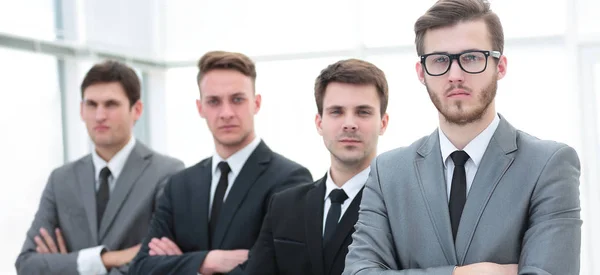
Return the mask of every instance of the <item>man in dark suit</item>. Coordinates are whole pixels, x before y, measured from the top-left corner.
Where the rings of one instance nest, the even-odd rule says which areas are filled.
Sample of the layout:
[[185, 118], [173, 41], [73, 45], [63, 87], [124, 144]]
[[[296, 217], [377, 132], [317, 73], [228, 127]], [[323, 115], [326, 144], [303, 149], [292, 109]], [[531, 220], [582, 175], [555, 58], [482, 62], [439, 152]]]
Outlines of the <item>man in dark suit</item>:
[[330, 153], [331, 159], [331, 166], [325, 177], [313, 183], [291, 188], [274, 195], [257, 242], [250, 252], [250, 257], [244, 270], [249, 275], [287, 274], [339, 275], [343, 271], [345, 258], [357, 218], [363, 188], [370, 171], [370, 163], [376, 155], [378, 136], [383, 134], [387, 126], [388, 118], [386, 111], [388, 96], [388, 88], [384, 73], [374, 65], [360, 60], [350, 59], [340, 61], [329, 66], [320, 73], [315, 84], [315, 96], [318, 112], [315, 121], [316, 127]]
[[134, 70], [119, 62], [107, 61], [92, 67], [85, 76], [81, 86], [82, 99], [81, 114], [94, 145], [92, 153], [56, 169], [51, 174], [41, 199], [38, 210], [27, 234], [25, 242], [16, 262], [17, 274], [126, 274], [129, 263], [136, 254], [147, 231], [158, 198], [169, 176], [185, 167], [181, 161], [154, 152], [133, 137], [132, 130], [142, 111], [140, 82]]
[[165, 188], [165, 192], [160, 201], [148, 235], [131, 268], [133, 274], [201, 274], [205, 275], [227, 273], [246, 261], [249, 249], [253, 246], [259, 233], [269, 200], [272, 194], [283, 188], [312, 181], [312, 177], [306, 168], [272, 151], [254, 132], [254, 116], [260, 109], [261, 97], [254, 92], [256, 73], [254, 63], [244, 54], [217, 51], [205, 54], [199, 61], [199, 72], [197, 80], [200, 88], [200, 99], [196, 101], [199, 113], [206, 121], [213, 136], [216, 152], [213, 156], [173, 176]]

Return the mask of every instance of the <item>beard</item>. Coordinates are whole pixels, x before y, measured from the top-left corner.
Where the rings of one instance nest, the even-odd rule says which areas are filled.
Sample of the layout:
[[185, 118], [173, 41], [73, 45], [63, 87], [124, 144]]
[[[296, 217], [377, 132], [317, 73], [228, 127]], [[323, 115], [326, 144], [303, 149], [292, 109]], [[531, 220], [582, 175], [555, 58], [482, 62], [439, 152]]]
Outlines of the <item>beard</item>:
[[[425, 82], [429, 96], [436, 108], [448, 123], [462, 126], [480, 120], [488, 109], [495, 97], [497, 89], [497, 79], [493, 79], [490, 84], [483, 89], [478, 94], [474, 94], [477, 96], [475, 105], [469, 110], [464, 106], [465, 102], [459, 101], [448, 103], [448, 105], [443, 105], [441, 97], [445, 95], [436, 95]], [[471, 92], [472, 96], [473, 94], [472, 90], [459, 84], [460, 85], [455, 85], [449, 88], [448, 91], [450, 90], [459, 88]]]

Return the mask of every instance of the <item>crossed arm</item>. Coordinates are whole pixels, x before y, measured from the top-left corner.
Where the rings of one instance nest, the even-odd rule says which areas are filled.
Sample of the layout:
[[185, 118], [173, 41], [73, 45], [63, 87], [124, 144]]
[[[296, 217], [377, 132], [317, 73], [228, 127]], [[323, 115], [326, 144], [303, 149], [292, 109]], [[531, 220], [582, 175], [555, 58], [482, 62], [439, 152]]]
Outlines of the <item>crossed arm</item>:
[[[53, 171], [43, 192], [39, 206], [31, 226], [27, 233], [25, 242], [15, 264], [16, 268], [18, 274], [79, 274], [78, 258], [80, 255], [80, 251], [69, 251], [67, 244], [58, 223], [58, 215], [54, 190], [54, 180], [55, 174]], [[102, 263], [104, 271], [109, 270], [111, 274], [121, 274], [120, 270], [112, 267], [118, 267], [130, 261], [137, 251], [137, 247], [133, 247], [123, 251], [112, 251], [104, 253], [102, 257]]]
[[[580, 166], [576, 152], [567, 145], [557, 149], [541, 171], [531, 198], [529, 216], [530, 223], [523, 237], [520, 260], [518, 265], [501, 265], [487, 262], [457, 267], [449, 266], [432, 267], [423, 269], [409, 269], [399, 270], [392, 238], [392, 234], [388, 219], [389, 219], [379, 178], [376, 158], [372, 164], [373, 170], [364, 190], [359, 218], [346, 261], [346, 268], [343, 274], [348, 275], [392, 274], [397, 275], [435, 275], [508, 274], [535, 275], [558, 274], [579, 274], [579, 261], [581, 230], [579, 195], [579, 184]], [[554, 248], [548, 249], [549, 242]]]

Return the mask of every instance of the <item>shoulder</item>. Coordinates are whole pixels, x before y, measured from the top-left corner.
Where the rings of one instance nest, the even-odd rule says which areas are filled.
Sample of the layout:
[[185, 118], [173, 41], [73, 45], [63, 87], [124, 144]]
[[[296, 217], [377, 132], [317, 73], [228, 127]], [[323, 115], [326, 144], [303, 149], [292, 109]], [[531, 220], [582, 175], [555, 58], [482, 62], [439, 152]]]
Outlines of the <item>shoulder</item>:
[[551, 140], [537, 138], [523, 131], [517, 130], [517, 138], [518, 156], [528, 159], [528, 161], [539, 163], [545, 163], [555, 157], [565, 157], [572, 161], [580, 162], [576, 151], [570, 146], [564, 143]]

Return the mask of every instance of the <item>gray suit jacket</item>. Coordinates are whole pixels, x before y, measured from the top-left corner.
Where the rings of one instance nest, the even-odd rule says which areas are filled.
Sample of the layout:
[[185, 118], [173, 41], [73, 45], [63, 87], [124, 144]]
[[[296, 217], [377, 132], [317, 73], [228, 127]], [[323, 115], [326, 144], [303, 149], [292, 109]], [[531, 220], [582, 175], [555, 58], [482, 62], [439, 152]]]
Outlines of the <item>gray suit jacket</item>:
[[[98, 231], [97, 225], [94, 177], [94, 167], [91, 154], [58, 168], [53, 171], [43, 192], [38, 210], [28, 232], [21, 252], [15, 264], [18, 274], [59, 274], [63, 275], [77, 274], [77, 259], [79, 250], [104, 244], [109, 251], [125, 249], [140, 243], [148, 232], [148, 227], [153, 214], [156, 202], [169, 176], [174, 173], [183, 169], [185, 165], [180, 161], [154, 152], [138, 141], [128, 158], [111, 194], [109, 202]], [[55, 228], [61, 228], [69, 254], [37, 254], [34, 239], [41, 227], [46, 228], [52, 236]], [[127, 272], [128, 265], [110, 270], [108, 274], [122, 274]]]
[[519, 274], [547, 274], [562, 275], [579, 274], [581, 231], [579, 188], [580, 165], [577, 154], [572, 148], [560, 143], [540, 140], [515, 129], [503, 117], [488, 146], [471, 186], [461, 219], [455, 244], [452, 237], [447, 195], [438, 135], [437, 131], [405, 148], [401, 148], [382, 154], [373, 161], [371, 174], [365, 188], [352, 244], [346, 259], [345, 275], [385, 274], [412, 275], [430, 274], [451, 275], [454, 267], [481, 262], [492, 262], [500, 264], [519, 264]]

